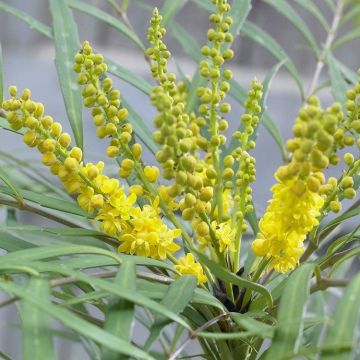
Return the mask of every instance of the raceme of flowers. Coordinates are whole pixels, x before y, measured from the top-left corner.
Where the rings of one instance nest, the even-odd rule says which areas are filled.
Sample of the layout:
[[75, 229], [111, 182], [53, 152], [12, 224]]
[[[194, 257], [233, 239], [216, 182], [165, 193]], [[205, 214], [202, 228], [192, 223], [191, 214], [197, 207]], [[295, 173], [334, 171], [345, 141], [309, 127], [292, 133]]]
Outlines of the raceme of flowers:
[[[77, 81], [82, 90], [83, 105], [89, 109], [98, 137], [109, 141], [106, 155], [119, 163], [118, 179], [104, 175], [104, 163], [84, 163], [82, 149], [71, 146], [70, 135], [62, 131], [62, 125], [44, 113], [43, 105], [32, 100], [30, 90], [26, 89], [19, 95], [15, 85], [9, 88], [10, 98], [2, 103], [2, 107], [7, 113], [7, 119], [12, 129], [25, 131], [23, 139], [28, 146], [37, 148], [42, 155], [42, 161], [62, 182], [69, 193], [76, 195], [78, 205], [97, 220], [102, 231], [119, 241], [119, 252], [172, 261], [179, 275], [195, 275], [201, 285], [207, 281], [202, 265], [195, 258], [191, 250], [196, 248], [236, 273], [240, 270], [241, 240], [248, 228], [246, 218], [254, 213], [251, 184], [255, 181], [256, 164], [251, 152], [255, 146], [256, 132], [262, 113], [263, 86], [258, 80], [253, 81], [244, 104], [245, 113], [240, 116], [238, 129], [229, 140], [226, 136], [228, 125], [226, 118], [232, 107], [226, 100], [233, 74], [226, 65], [234, 56], [231, 46], [233, 37], [230, 31], [233, 24], [227, 0], [213, 0], [216, 10], [209, 19], [213, 27], [207, 33], [207, 44], [201, 48], [202, 57], [198, 70], [204, 82], [197, 89], [198, 105], [192, 106], [185, 80], [178, 81], [175, 74], [169, 71], [167, 65], [171, 55], [164, 41], [166, 31], [162, 24], [162, 18], [156, 8], [153, 13], [148, 31], [149, 48], [145, 52], [151, 63], [150, 69], [155, 84], [152, 88], [150, 99], [157, 112], [153, 122], [154, 127], [153, 138], [160, 148], [155, 155], [160, 167], [145, 165], [142, 156], [143, 150], [134, 133], [129, 112], [122, 104], [119, 90], [114, 87], [102, 55], [95, 53], [87, 40], [74, 58], [73, 70], [77, 73]], [[317, 97], [311, 97], [305, 107], [301, 109], [293, 127], [293, 138], [288, 141], [289, 162], [277, 170], [275, 176], [277, 183], [271, 188], [273, 196], [259, 224], [260, 232], [252, 244], [252, 250], [278, 272], [288, 272], [297, 265], [304, 248], [304, 242], [328, 211], [340, 212], [342, 199], [355, 197], [353, 176], [358, 172], [360, 163], [350, 152], [344, 154], [345, 169], [339, 182], [333, 176], [325, 180], [324, 169], [341, 161], [337, 151], [355, 144], [355, 134], [360, 132], [359, 105], [360, 83], [347, 92], [346, 114], [338, 102], [323, 110]], [[172, 255], [183, 248], [185, 256], [177, 259]], [[187, 232], [186, 222], [191, 223], [191, 233]], [[183, 241], [180, 247], [180, 235]]]

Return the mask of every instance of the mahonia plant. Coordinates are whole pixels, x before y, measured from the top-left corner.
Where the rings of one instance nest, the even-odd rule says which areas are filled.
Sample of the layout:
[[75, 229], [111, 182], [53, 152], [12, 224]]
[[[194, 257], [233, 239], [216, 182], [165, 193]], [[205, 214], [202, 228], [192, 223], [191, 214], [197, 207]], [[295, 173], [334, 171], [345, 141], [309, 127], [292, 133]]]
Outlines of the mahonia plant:
[[[167, 70], [171, 54], [164, 41], [166, 31], [162, 24], [162, 17], [156, 8], [153, 12], [148, 31], [149, 48], [145, 52], [151, 63], [150, 70], [155, 84], [152, 88], [150, 99], [157, 112], [153, 122], [154, 128], [153, 139], [159, 146], [156, 156], [159, 166], [145, 165], [142, 155], [143, 150], [135, 135], [128, 110], [122, 105], [120, 91], [113, 86], [103, 55], [95, 53], [88, 41], [84, 42], [79, 52], [75, 55], [73, 68], [77, 75], [77, 82], [82, 89], [83, 105], [89, 108], [98, 138], [108, 141], [106, 155], [119, 163], [118, 178], [106, 177], [103, 161], [96, 164], [84, 162], [82, 149], [71, 145], [70, 135], [62, 130], [61, 124], [44, 113], [44, 105], [33, 100], [29, 88], [20, 93], [14, 85], [9, 87], [10, 98], [1, 103], [11, 128], [24, 131], [23, 140], [30, 147], [36, 147], [42, 155], [42, 161], [62, 182], [69, 194], [76, 196], [78, 205], [97, 221], [101, 230], [119, 241], [119, 252], [172, 261], [177, 275], [196, 275], [199, 284], [214, 283], [213, 277], [197, 259], [197, 252], [204, 252], [213, 260], [236, 274], [240, 274], [241, 239], [247, 230], [247, 217], [254, 212], [251, 187], [256, 175], [256, 164], [251, 152], [255, 146], [255, 132], [262, 114], [263, 85], [255, 79], [252, 83], [244, 105], [244, 113], [239, 118], [238, 129], [229, 140], [226, 135], [228, 124], [226, 117], [232, 109], [226, 100], [233, 74], [226, 64], [233, 58], [230, 7], [227, 0], [212, 0], [216, 10], [209, 17], [212, 27], [207, 34], [208, 43], [201, 49], [202, 58], [198, 69], [204, 85], [197, 88], [198, 106], [193, 110], [187, 110], [189, 90], [184, 81], [178, 81], [175, 74]], [[260, 232], [252, 244], [252, 250], [258, 257], [259, 268], [285, 273], [296, 267], [304, 250], [304, 242], [310, 233], [310, 242], [316, 238], [316, 228], [329, 211], [340, 212], [342, 199], [351, 199], [356, 196], [354, 177], [360, 170], [359, 156], [348, 151], [343, 157], [345, 167], [339, 180], [333, 177], [326, 178], [325, 171], [329, 166], [337, 166], [340, 161], [339, 151], [360, 144], [356, 138], [360, 131], [360, 82], [347, 93], [346, 114], [339, 103], [334, 103], [326, 109], [322, 108], [318, 98], [312, 96], [300, 111], [293, 127], [293, 138], [286, 143], [290, 158], [289, 163], [279, 167], [275, 174], [277, 183], [271, 189], [273, 196], [259, 224]], [[229, 285], [224, 291], [233, 302], [235, 290]], [[173, 256], [181, 250], [186, 253], [182, 256]]]

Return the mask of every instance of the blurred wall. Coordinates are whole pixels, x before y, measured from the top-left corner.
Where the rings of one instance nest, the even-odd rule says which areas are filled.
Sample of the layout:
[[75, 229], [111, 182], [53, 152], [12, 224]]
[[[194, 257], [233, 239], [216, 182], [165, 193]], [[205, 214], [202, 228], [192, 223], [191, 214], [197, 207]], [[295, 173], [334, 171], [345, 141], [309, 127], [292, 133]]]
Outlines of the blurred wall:
[[[309, 73], [313, 72], [315, 61], [314, 57], [308, 50], [300, 33], [281, 15], [261, 0], [253, 0], [249, 20], [254, 22], [271, 35], [282, 45], [298, 67], [301, 73]], [[126, 49], [134, 47], [132, 43], [112, 28], [88, 16], [75, 11], [75, 15], [79, 25], [80, 39], [88, 39], [106, 46]], [[28, 27], [19, 20], [0, 10], [0, 40], [4, 47], [20, 47], [27, 48], [47, 41], [43, 36], [35, 31], [29, 31]], [[235, 41], [234, 47], [237, 55], [235, 61], [242, 64], [257, 67], [268, 67], [274, 64], [274, 58], [258, 45], [247, 39], [241, 37]], [[208, 28], [208, 16], [204, 10], [200, 9], [189, 0], [177, 16], [177, 20], [202, 44], [205, 42], [205, 35]], [[133, 24], [139, 36], [145, 41], [149, 17], [149, 13], [141, 7], [140, 3], [161, 8], [164, 0], [133, 0], [129, 9], [129, 19]], [[5, 2], [30, 14], [46, 24], [51, 25], [51, 17], [49, 13], [47, 0], [5, 0]], [[312, 15], [307, 12], [293, 0], [286, 0], [292, 5], [308, 25], [319, 43], [324, 42], [326, 37], [323, 29]], [[336, 54], [352, 68], [359, 66], [360, 54], [358, 48], [360, 41], [355, 41], [340, 49]], [[84, 2], [98, 6], [102, 9], [113, 13], [111, 5], [105, 0], [89, 0]], [[322, 0], [313, 0], [327, 19], [331, 22], [331, 13]], [[182, 53], [175, 41], [168, 42], [169, 48], [176, 54]], [[116, 1], [121, 5], [121, 0]], [[352, 24], [346, 30], [350, 29]]]

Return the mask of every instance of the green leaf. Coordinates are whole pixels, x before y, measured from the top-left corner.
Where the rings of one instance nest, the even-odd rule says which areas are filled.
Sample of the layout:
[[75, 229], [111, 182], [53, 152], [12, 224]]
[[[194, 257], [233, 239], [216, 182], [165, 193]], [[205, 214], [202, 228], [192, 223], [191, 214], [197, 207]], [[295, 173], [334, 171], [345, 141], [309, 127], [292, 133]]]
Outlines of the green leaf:
[[229, 31], [234, 37], [238, 36], [251, 9], [251, 0], [233, 0], [232, 4], [231, 5], [231, 10], [229, 15], [233, 18], [233, 22], [231, 26], [230, 27]]
[[344, 76], [344, 78], [353, 84], [356, 85], [359, 79], [359, 75], [356, 72], [349, 68], [343, 63], [337, 59], [334, 58], [336, 65]]
[[73, 60], [80, 47], [78, 36], [77, 27], [74, 21], [71, 10], [69, 8], [66, 1], [50, 0], [50, 10], [53, 22], [53, 33], [55, 48], [55, 62], [61, 89], [70, 124], [74, 134], [76, 145], [83, 149], [83, 135], [82, 112], [82, 99], [80, 89], [76, 80], [76, 75], [73, 69]]
[[139, 37], [122, 22], [115, 17], [103, 11], [98, 7], [93, 6], [78, 0], [68, 0], [69, 5], [73, 8], [80, 11], [92, 16], [106, 23], [112, 27], [120, 32], [134, 42], [144, 52], [145, 48]]
[[190, 33], [185, 30], [182, 26], [175, 21], [172, 21], [170, 25], [171, 30], [172, 34], [182, 47], [182, 48], [187, 55], [198, 63], [201, 60], [202, 56], [201, 54], [199, 45], [194, 37], [190, 35]]
[[32, 309], [36, 308], [49, 315], [62, 323], [67, 327], [84, 336], [100, 344], [120, 353], [136, 358], [148, 360], [154, 360], [153, 357], [131, 344], [127, 342], [82, 319], [75, 315], [71, 311], [48, 303], [42, 298], [33, 293], [30, 293], [13, 284], [0, 282], [0, 289], [21, 298], [25, 301], [32, 305]]
[[19, 135], [22, 135], [26, 132], [23, 129], [17, 130], [12, 129], [9, 124], [5, 117], [7, 115], [4, 115], [1, 111], [0, 114], [0, 127], [5, 130], [15, 133]]
[[3, 74], [3, 61], [2, 50], [1, 41], [0, 43], [0, 108], [2, 103], [2, 102], [4, 98], [4, 91], [3, 87], [4, 83]]
[[262, 358], [263, 359], [280, 359], [282, 355], [288, 352], [296, 353], [298, 349], [298, 344], [301, 343], [299, 339], [302, 335], [303, 319], [304, 309], [306, 301], [309, 295], [310, 285], [310, 279], [314, 270], [314, 264], [305, 264], [294, 271], [287, 280], [281, 299], [277, 319], [278, 321], [273, 340], [271, 345]]
[[23, 203], [23, 196], [22, 196], [20, 191], [17, 188], [13, 182], [7, 175], [4, 170], [0, 167], [0, 180], [2, 180], [8, 187], [10, 191], [10, 195], [16, 199], [19, 203]]
[[349, 209], [339, 216], [330, 221], [323, 227], [319, 230], [318, 231], [318, 237], [322, 237], [326, 236], [334, 230], [338, 225], [347, 220], [360, 214], [360, 208], [359, 206], [351, 209]]
[[335, 42], [332, 47], [332, 50], [334, 50], [344, 45], [349, 42], [357, 39], [360, 38], [360, 30], [357, 26], [356, 28], [350, 31], [336, 41]]
[[317, 6], [312, 0], [295, 0], [296, 2], [316, 18], [327, 33], [330, 29], [327, 21], [323, 14]]
[[[31, 262], [32, 268], [42, 272], [55, 272], [73, 278], [75, 282], [83, 282], [88, 284], [95, 288], [109, 292], [111, 294], [132, 302], [142, 307], [146, 307], [153, 311], [161, 314], [180, 324], [189, 330], [190, 328], [186, 321], [171, 310], [147, 297], [142, 295], [137, 291], [117, 287], [111, 282], [85, 274], [80, 271], [75, 271], [60, 265], [54, 265], [54, 263], [42, 262]], [[110, 256], [122, 263], [125, 259], [119, 254], [116, 255], [105, 251], [95, 251], [99, 249], [88, 247], [81, 247], [84, 248], [88, 248], [88, 250], [83, 250], [82, 253], [96, 253]], [[12, 253], [13, 254], [4, 255], [3, 258], [16, 254]], [[3, 267], [7, 266], [5, 259], [4, 261]], [[24, 262], [20, 263], [24, 265]], [[28, 250], [32, 251], [33, 249]]]
[[355, 18], [360, 15], [360, 5], [353, 5], [349, 8], [351, 8], [351, 10], [347, 12], [341, 17], [339, 25], [342, 26], [344, 25]]
[[[174, 313], [179, 314], [183, 311], [192, 298], [195, 289], [197, 285], [197, 281], [196, 277], [192, 276], [183, 276], [178, 279], [170, 285], [167, 292], [165, 296], [161, 301], [160, 304], [172, 310]], [[170, 320], [159, 314], [155, 314], [154, 322], [150, 330], [150, 334], [145, 343], [144, 348], [145, 351], [149, 351], [152, 345], [160, 335], [165, 326], [167, 326], [170, 322]]]
[[[126, 300], [115, 297], [112, 297], [109, 301], [105, 317], [104, 329], [115, 336], [121, 338], [131, 344], [132, 330], [134, 323], [134, 304]], [[125, 261], [121, 267], [114, 281], [114, 286], [125, 289], [129, 289], [131, 291], [136, 290], [136, 270], [135, 263], [131, 261]], [[102, 358], [109, 360], [118, 360], [119, 358], [117, 353], [109, 350], [105, 346], [102, 350]]]
[[360, 232], [359, 230], [360, 226], [357, 226], [354, 230], [347, 234], [338, 238], [332, 242], [330, 246], [328, 247], [326, 251], [326, 255], [330, 255], [334, 253], [350, 242], [354, 241], [355, 240], [360, 240]]
[[335, 12], [336, 7], [334, 1], [332, 0], [323, 0], [324, 2], [332, 12]]
[[189, 0], [179, 0], [175, 1], [171, 0], [166, 0], [163, 5], [159, 11], [163, 18], [162, 22], [162, 26], [167, 27], [167, 26], [172, 20], [176, 15], [184, 6], [188, 1]]
[[[52, 261], [53, 265], [60, 265], [75, 269], [87, 269], [106, 266], [118, 265], [119, 262], [114, 259], [109, 258], [102, 255], [80, 255], [80, 256], [58, 260]], [[119, 254], [124, 261], [129, 259], [139, 265], [162, 268], [170, 271], [174, 271], [173, 267], [169, 264], [165, 262], [158, 260], [139, 256]], [[77, 254], [81, 254], [81, 250], [77, 252]]]
[[269, 308], [272, 308], [273, 304], [272, 296], [271, 295], [267, 288], [261, 285], [239, 277], [221, 266], [198, 251], [194, 249], [193, 250], [197, 256], [202, 264], [208, 267], [212, 272], [215, 276], [222, 280], [244, 288], [252, 290], [264, 296], [267, 302]]
[[[41, 194], [28, 190], [20, 189], [22, 197], [25, 199], [35, 203], [43, 207], [68, 213], [78, 215], [84, 217], [90, 217], [89, 214], [84, 211], [75, 203], [58, 198]], [[12, 196], [12, 191], [7, 187], [0, 185], [0, 193]]]
[[[42, 359], [56, 359], [52, 337], [50, 320], [48, 314], [35, 307], [29, 302], [25, 300], [21, 300], [21, 320], [23, 344], [23, 360]], [[25, 291], [30, 296], [34, 296], [42, 299], [42, 301], [48, 305], [51, 305], [50, 296], [50, 290], [49, 283], [46, 279], [37, 277], [31, 278]]]
[[128, 83], [132, 85], [147, 95], [150, 95], [151, 91], [151, 85], [145, 80], [137, 74], [129, 70], [128, 70], [121, 66], [108, 59], [105, 59], [105, 61], [108, 66], [108, 72], [109, 72]]
[[7, 264], [25, 263], [35, 261], [47, 259], [60, 256], [79, 254], [94, 254], [101, 255], [109, 257], [113, 260], [115, 260], [115, 264], [121, 264], [123, 261], [122, 254], [116, 254], [107, 250], [106, 250], [91, 246], [73, 245], [52, 245], [54, 246], [40, 247], [13, 252], [2, 256], [2, 264], [6, 265]]
[[[230, 316], [238, 326], [246, 331], [256, 332], [260, 337], [271, 337], [274, 330], [274, 327], [261, 321], [259, 321], [255, 319], [246, 313], [247, 314], [235, 313], [230, 313]], [[263, 312], [264, 316], [269, 316], [268, 314], [264, 313]]]
[[11, 252], [19, 250], [32, 248], [34, 246], [11, 234], [6, 233], [2, 233], [0, 237], [0, 249], [2, 249], [8, 252]]
[[290, 3], [284, 0], [264, 0], [265, 2], [273, 7], [286, 18], [287, 18], [292, 25], [300, 32], [308, 44], [310, 48], [314, 53], [317, 57], [319, 54], [319, 50], [315, 39], [310, 30], [306, 24], [293, 8]]
[[[335, 345], [340, 345], [344, 343], [353, 343], [353, 348], [356, 348], [355, 338], [360, 318], [360, 274], [357, 274], [351, 282], [346, 288], [344, 293], [337, 304], [334, 311], [331, 316], [330, 323], [323, 344], [325, 346]], [[350, 348], [337, 351], [323, 351], [321, 355], [321, 360], [346, 360], [351, 358], [352, 349]]]
[[143, 120], [135, 111], [126, 100], [122, 96], [122, 103], [124, 107], [128, 110], [129, 114], [129, 120], [133, 126], [135, 134], [139, 137], [146, 147], [154, 154], [159, 150], [159, 148], [157, 144], [155, 144], [151, 134], [151, 132], [149, 128], [145, 123]]
[[44, 35], [49, 38], [52, 38], [51, 29], [51, 28], [22, 11], [11, 6], [3, 2], [0, 2], [0, 9], [1, 9], [18, 18], [28, 24], [31, 29], [35, 29], [36, 30]]
[[285, 66], [290, 74], [293, 78], [297, 85], [300, 91], [302, 98], [304, 98], [304, 89], [300, 77], [299, 73], [294, 64], [291, 60], [287, 55], [285, 51], [278, 42], [259, 27], [250, 21], [246, 21], [242, 29], [242, 33], [247, 37], [251, 39], [256, 42], [270, 52], [274, 57], [280, 61], [287, 59]]
[[326, 57], [332, 88], [332, 93], [335, 99], [340, 102], [343, 106], [345, 108], [346, 101], [346, 97], [347, 85], [341, 74], [340, 69], [338, 68], [334, 57], [330, 51], [326, 51]]

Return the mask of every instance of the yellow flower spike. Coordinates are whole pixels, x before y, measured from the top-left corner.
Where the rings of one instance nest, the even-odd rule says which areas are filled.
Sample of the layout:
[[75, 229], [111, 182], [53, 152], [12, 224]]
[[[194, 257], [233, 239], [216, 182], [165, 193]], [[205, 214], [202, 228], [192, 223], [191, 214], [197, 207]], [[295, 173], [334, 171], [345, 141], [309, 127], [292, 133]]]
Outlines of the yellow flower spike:
[[196, 276], [198, 283], [199, 284], [203, 284], [208, 281], [207, 280], [202, 267], [200, 263], [196, 262], [194, 257], [192, 253], [187, 253], [186, 256], [179, 259], [179, 264], [175, 265], [175, 269], [182, 275], [191, 275]]

